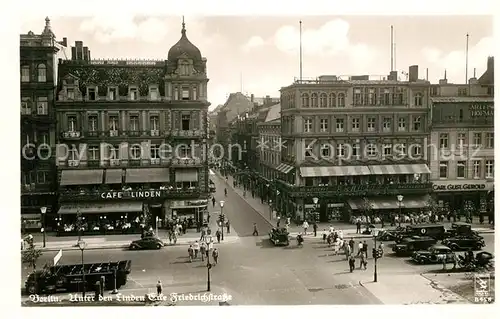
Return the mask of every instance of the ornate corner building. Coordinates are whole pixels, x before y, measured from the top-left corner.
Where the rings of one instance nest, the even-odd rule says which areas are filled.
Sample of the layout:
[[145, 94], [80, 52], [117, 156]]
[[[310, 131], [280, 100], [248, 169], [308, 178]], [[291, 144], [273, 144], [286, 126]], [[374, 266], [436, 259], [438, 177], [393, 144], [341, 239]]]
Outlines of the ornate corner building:
[[65, 41], [59, 43], [55, 41], [55, 36], [51, 29], [49, 18], [46, 18], [44, 30], [39, 35], [31, 31], [20, 36], [21, 130], [21, 226], [23, 231], [39, 231], [42, 227], [41, 207], [46, 207], [46, 213], [53, 213], [57, 207], [55, 161], [55, 111], [53, 106], [55, 98], [54, 93], [57, 80], [57, 56], [64, 51]]
[[56, 111], [58, 144], [56, 157], [60, 207], [52, 221], [62, 234], [71, 234], [75, 230], [75, 222], [87, 232], [116, 233], [138, 231], [146, 216], [163, 222], [168, 219], [189, 219], [191, 228], [202, 221], [207, 202], [209, 178], [208, 159], [208, 134], [207, 61], [201, 54], [200, 50], [188, 40], [183, 22], [180, 40], [168, 50], [168, 60], [96, 60], [90, 58], [90, 51], [78, 40], [72, 50], [71, 60], [59, 60], [59, 78], [57, 89]]

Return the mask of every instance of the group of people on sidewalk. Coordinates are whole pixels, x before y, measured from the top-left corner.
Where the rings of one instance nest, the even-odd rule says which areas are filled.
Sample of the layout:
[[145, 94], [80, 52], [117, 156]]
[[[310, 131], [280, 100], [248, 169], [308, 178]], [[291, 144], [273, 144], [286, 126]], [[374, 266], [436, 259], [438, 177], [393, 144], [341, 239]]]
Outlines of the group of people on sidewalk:
[[200, 256], [202, 262], [203, 262], [205, 258], [209, 259], [210, 250], [212, 253], [212, 255], [214, 262], [212, 265], [214, 266], [218, 263], [219, 253], [218, 249], [213, 247], [213, 242], [211, 239], [208, 244], [202, 241], [200, 242], [197, 241], [188, 247], [188, 254], [189, 262], [194, 262], [192, 261], [198, 259], [198, 256]]

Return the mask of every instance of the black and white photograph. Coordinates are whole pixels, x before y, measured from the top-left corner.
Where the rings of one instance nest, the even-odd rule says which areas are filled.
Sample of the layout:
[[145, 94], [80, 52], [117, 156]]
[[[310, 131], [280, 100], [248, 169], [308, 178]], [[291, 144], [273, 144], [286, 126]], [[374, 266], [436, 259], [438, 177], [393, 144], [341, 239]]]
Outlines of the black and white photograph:
[[[20, 127], [2, 134], [20, 145], [20, 166], [3, 167], [13, 173], [12, 190], [20, 175], [19, 207], [8, 206], [21, 247], [16, 246], [20, 308], [180, 306], [342, 306], [479, 305], [486, 307], [495, 303], [494, 15], [401, 14], [369, 15], [322, 13], [319, 7], [316, 15], [288, 14], [196, 14], [179, 12], [155, 14], [101, 11], [91, 13], [67, 15], [40, 10], [20, 17], [15, 67], [20, 77], [9, 77], [19, 89], [20, 109]], [[15, 245], [10, 237], [4, 245]], [[358, 307], [348, 308], [356, 316]]]

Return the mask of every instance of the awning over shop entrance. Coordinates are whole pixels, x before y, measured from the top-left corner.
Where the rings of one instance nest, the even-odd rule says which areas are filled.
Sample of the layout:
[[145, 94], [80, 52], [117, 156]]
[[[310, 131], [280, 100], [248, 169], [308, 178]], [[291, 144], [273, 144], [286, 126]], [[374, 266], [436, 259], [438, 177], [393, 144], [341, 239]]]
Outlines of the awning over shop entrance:
[[106, 184], [121, 184], [122, 182], [122, 177], [123, 173], [122, 169], [107, 169], [105, 172], [105, 178]]
[[177, 169], [175, 172], [175, 181], [178, 182], [197, 182], [198, 180], [198, 173], [197, 169]]
[[62, 205], [59, 210], [57, 214], [77, 214], [78, 211], [83, 214], [87, 214], [112, 213], [123, 213], [142, 212], [143, 204], [142, 202], [124, 202], [120, 203], [94, 203], [84, 204], [66, 205]]
[[410, 164], [406, 165], [372, 165], [368, 167], [372, 175], [385, 175], [408, 174], [430, 174], [431, 172], [426, 164]]
[[314, 177], [337, 176], [345, 176], [366, 175], [370, 175], [371, 173], [368, 166], [319, 166], [317, 167], [301, 167], [300, 172], [302, 177]]
[[294, 167], [290, 165], [285, 163], [282, 163], [276, 167], [276, 171], [277, 170], [282, 173], [287, 174], [292, 170], [293, 170]]
[[126, 174], [125, 183], [156, 183], [169, 182], [170, 178], [169, 173], [169, 168], [144, 168], [142, 169], [126, 169]]
[[[399, 204], [396, 198], [390, 198], [377, 198], [376, 199], [368, 198], [368, 202], [372, 205], [372, 209], [378, 210], [387, 209], [399, 209]], [[413, 209], [424, 208], [429, 198], [429, 195], [422, 196], [414, 196], [408, 197], [403, 199], [401, 207], [408, 209]], [[363, 199], [361, 198], [347, 200], [351, 209], [356, 210], [362, 209], [364, 205]]]
[[103, 184], [103, 170], [78, 170], [74, 169], [72, 170], [63, 170], [62, 172], [60, 185], [63, 186], [80, 185]]

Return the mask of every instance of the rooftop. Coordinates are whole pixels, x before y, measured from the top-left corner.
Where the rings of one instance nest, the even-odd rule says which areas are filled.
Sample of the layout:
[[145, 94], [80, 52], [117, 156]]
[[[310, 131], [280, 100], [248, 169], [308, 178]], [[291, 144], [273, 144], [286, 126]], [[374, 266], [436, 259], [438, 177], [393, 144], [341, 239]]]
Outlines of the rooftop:
[[265, 119], [265, 122], [270, 122], [281, 118], [281, 107], [280, 103], [270, 106]]
[[89, 61], [79, 60], [61, 60], [60, 63], [67, 65], [81, 65], [102, 66], [108, 65], [113, 66], [165, 66], [165, 60], [149, 59], [93, 59]]
[[431, 101], [434, 103], [473, 103], [478, 102], [476, 103], [483, 102], [494, 102], [494, 98], [492, 97], [470, 96], [465, 96], [461, 97], [431, 97]]

